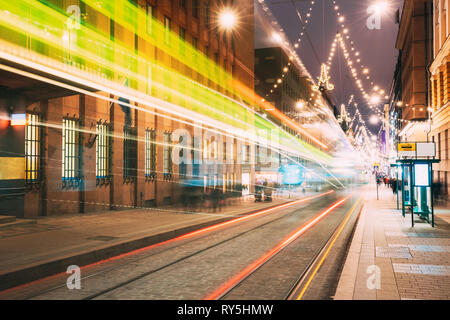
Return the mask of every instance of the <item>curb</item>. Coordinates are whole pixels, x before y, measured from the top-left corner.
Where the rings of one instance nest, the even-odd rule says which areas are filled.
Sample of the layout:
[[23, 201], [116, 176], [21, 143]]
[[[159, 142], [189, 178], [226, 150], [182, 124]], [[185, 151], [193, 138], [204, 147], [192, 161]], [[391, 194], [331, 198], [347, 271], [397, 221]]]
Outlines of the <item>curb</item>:
[[365, 223], [365, 211], [366, 209], [365, 202], [363, 199], [355, 227], [353, 236], [351, 240], [351, 244], [346, 256], [344, 266], [341, 273], [336, 291], [333, 300], [353, 300], [353, 296], [356, 283], [356, 279], [359, 262], [359, 260], [362, 244], [364, 227]]

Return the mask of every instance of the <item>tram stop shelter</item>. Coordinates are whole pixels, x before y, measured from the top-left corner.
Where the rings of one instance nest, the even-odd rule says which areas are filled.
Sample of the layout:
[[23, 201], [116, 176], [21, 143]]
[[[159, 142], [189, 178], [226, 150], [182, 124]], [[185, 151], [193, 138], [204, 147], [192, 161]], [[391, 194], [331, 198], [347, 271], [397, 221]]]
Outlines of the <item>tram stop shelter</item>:
[[[414, 227], [414, 213], [422, 219], [428, 222], [434, 227], [434, 214], [433, 191], [432, 182], [433, 184], [433, 174], [432, 163], [440, 163], [440, 159], [435, 159], [435, 146], [434, 142], [414, 142], [410, 143], [398, 143], [398, 153], [399, 159], [397, 159], [395, 164], [391, 164], [392, 167], [397, 167], [397, 210], [399, 203], [399, 192], [401, 192], [401, 210], [404, 218], [407, 210], [411, 212], [411, 226]], [[401, 184], [399, 184], [399, 172], [401, 175]]]

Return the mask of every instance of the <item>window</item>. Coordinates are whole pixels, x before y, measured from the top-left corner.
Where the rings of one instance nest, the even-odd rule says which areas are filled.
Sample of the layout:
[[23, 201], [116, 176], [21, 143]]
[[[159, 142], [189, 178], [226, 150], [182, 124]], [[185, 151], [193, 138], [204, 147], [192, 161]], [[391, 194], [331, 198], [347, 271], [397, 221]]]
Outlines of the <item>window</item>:
[[442, 159], [441, 156], [441, 133], [438, 133], [438, 144], [437, 148], [438, 152], [438, 158], [441, 159]]
[[226, 161], [227, 159], [227, 145], [226, 141], [223, 141], [223, 160]]
[[206, 26], [209, 24], [209, 9], [208, 5], [205, 5], [204, 8], [204, 22]]
[[96, 175], [97, 183], [104, 182], [104, 179], [109, 179], [111, 174], [111, 167], [110, 163], [111, 159], [111, 143], [110, 130], [109, 125], [105, 123], [100, 122], [97, 123], [96, 132], [97, 136], [96, 141]]
[[184, 28], [180, 27], [179, 29], [179, 33], [180, 39], [183, 41], [180, 41], [180, 53], [184, 55], [185, 51], [185, 36], [186, 30]]
[[199, 4], [198, 0], [192, 0], [192, 13], [193, 17], [198, 18], [199, 12]]
[[77, 183], [80, 178], [80, 146], [79, 144], [80, 136], [78, 128], [78, 119], [63, 118], [62, 135], [62, 179], [65, 186], [72, 186]]
[[186, 31], [183, 27], [179, 27], [179, 35], [180, 37], [183, 41], [184, 43], [185, 39], [185, 31]]
[[163, 170], [165, 179], [166, 178], [171, 177], [172, 171], [172, 162], [171, 155], [172, 151], [171, 140], [171, 133], [165, 131], [164, 135], [164, 139], [163, 154], [164, 163]]
[[192, 174], [193, 178], [195, 178], [199, 176], [200, 161], [199, 160], [200, 155], [198, 150], [196, 150], [197, 145], [198, 141], [197, 140], [198, 138], [194, 136], [192, 138], [192, 148], [191, 152], [192, 164]]
[[197, 49], [198, 43], [197, 44], [198, 41], [196, 37], [192, 37], [192, 46], [196, 49]]
[[448, 135], [448, 129], [446, 129], [445, 134], [444, 140], [445, 146], [445, 159], [448, 160], [449, 160], [449, 153], [448, 138], [449, 140]]
[[145, 174], [146, 178], [154, 178], [156, 175], [156, 134], [155, 130], [151, 130], [147, 129], [145, 133]]
[[[179, 155], [180, 160], [179, 167], [179, 176], [181, 179], [185, 179], [187, 175], [187, 164], [182, 160], [184, 155], [185, 154], [183, 153], [188, 151], [183, 148], [180, 148]], [[179, 140], [179, 144], [181, 145], [183, 141], [184, 137], [180, 135]]]
[[25, 148], [26, 176], [26, 183], [35, 183], [41, 181], [41, 135], [42, 137], [40, 122], [40, 117], [35, 114], [27, 114], [27, 118], [25, 130]]
[[171, 22], [170, 18], [169, 18], [166, 16], [164, 16], [164, 41], [166, 45], [169, 45], [170, 43], [170, 38]]
[[182, 7], [185, 11], [186, 9], [186, 0], [179, 0], [179, 4], [181, 8]]
[[243, 145], [242, 148], [242, 159], [244, 164], [248, 164], [250, 161], [250, 146], [248, 145]]
[[124, 135], [123, 158], [123, 175], [124, 179], [133, 179], [137, 174], [137, 141], [135, 131], [133, 128], [126, 126], [124, 128]]
[[153, 10], [153, 6], [152, 6], [148, 4], [147, 5], [146, 9], [147, 13], [147, 32], [148, 34], [152, 34], [153, 26], [153, 14], [154, 14]]

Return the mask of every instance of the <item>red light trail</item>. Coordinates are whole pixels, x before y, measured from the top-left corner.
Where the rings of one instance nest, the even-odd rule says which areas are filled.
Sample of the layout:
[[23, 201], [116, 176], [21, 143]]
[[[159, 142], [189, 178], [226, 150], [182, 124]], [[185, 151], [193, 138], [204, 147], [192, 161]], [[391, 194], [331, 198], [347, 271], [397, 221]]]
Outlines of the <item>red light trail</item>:
[[313, 226], [320, 220], [342, 204], [352, 196], [352, 193], [350, 195], [338, 201], [330, 206], [308, 222], [303, 225], [295, 231], [288, 236], [276, 246], [268, 252], [259, 258], [236, 275], [212, 293], [204, 298], [204, 300], [213, 300], [217, 299], [221, 297], [254, 271], [287, 246], [308, 230]]
[[[277, 210], [285, 208], [324, 196], [335, 192], [332, 190], [327, 192], [293, 201], [249, 214], [241, 217], [236, 218], [210, 226], [199, 229], [179, 236], [171, 239], [154, 244], [118, 255], [92, 263], [81, 267], [81, 269], [85, 269], [91, 267], [116, 260], [130, 255], [135, 254], [151, 249], [167, 244], [186, 239], [228, 226], [254, 218], [268, 213]], [[7, 289], [0, 291], [0, 295], [22, 288], [61, 276], [68, 274], [65, 272], [61, 272], [56, 274]]]

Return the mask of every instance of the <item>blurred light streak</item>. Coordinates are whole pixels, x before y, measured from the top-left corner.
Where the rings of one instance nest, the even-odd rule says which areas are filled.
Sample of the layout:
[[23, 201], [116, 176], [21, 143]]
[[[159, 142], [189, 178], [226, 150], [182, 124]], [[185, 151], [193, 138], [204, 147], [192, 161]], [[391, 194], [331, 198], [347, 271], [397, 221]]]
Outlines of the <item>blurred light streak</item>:
[[[262, 210], [243, 216], [200, 229], [181, 235], [174, 238], [131, 251], [105, 259], [80, 267], [84, 269], [116, 260], [125, 257], [162, 246], [163, 245], [187, 239], [232, 225], [269, 213], [273, 211], [285, 208], [324, 196], [332, 193], [335, 191], [330, 191], [316, 195], [308, 197]], [[0, 290], [0, 295], [22, 288], [28, 287], [31, 285], [55, 278], [68, 273], [62, 272], [50, 276], [27, 283], [1, 291]]]
[[[88, 95], [111, 102], [124, 104], [132, 108], [146, 112], [159, 115], [166, 118], [183, 123], [194, 126], [223, 135], [228, 136], [235, 138], [244, 142], [249, 138], [248, 134], [241, 137], [233, 136], [228, 134], [227, 131], [218, 131], [203, 127], [203, 126], [188, 122], [149, 110], [138, 107], [131, 104], [125, 103], [120, 101], [116, 99], [110, 98], [88, 91], [52, 80], [10, 67], [6, 66], [0, 64], [0, 69], [1, 69], [19, 74], [52, 84], [60, 86], [67, 89], [82, 93]], [[271, 149], [285, 156], [292, 161], [303, 166], [303, 165], [288, 155], [294, 150], [288, 148], [284, 145], [275, 144], [274, 148], [273, 143], [269, 143], [268, 146]], [[324, 181], [331, 184], [333, 187], [338, 188], [338, 187], [325, 178], [310, 169], [305, 167], [306, 170], [310, 171]], [[223, 130], [224, 125], [219, 123], [217, 127]], [[281, 152], [285, 149], [289, 154]], [[307, 155], [303, 154], [307, 158], [311, 158]], [[198, 122], [198, 117], [194, 119]], [[335, 178], [341, 185], [340, 181]], [[179, 116], [183, 116], [181, 113]], [[212, 125], [209, 122], [208, 125]]]
[[252, 90], [249, 89], [238, 81], [234, 79], [233, 83], [233, 87], [235, 88], [255, 104], [259, 105], [263, 109], [268, 113], [282, 121], [286, 122], [292, 129], [294, 129], [301, 134], [309, 138], [319, 145], [325, 149], [328, 149], [328, 146], [312, 135], [306, 130], [299, 125], [290, 118], [283, 113], [276, 109], [273, 105], [266, 101]]
[[[5, 47], [12, 53], [10, 57], [19, 56], [23, 57], [22, 61], [33, 60], [34, 69], [41, 71], [45, 63], [47, 66], [45, 71], [53, 75], [56, 67], [60, 69], [60, 77], [66, 78], [70, 75], [72, 81], [123, 97], [180, 117], [197, 120], [200, 112], [201, 123], [221, 130], [224, 126], [220, 123], [227, 119], [227, 131], [248, 138], [249, 134], [246, 130], [252, 130], [256, 127], [276, 131], [285, 139], [282, 144], [275, 146], [288, 152], [293, 151], [301, 157], [322, 163], [330, 164], [333, 158], [324, 152], [315, 148], [307, 143], [292, 136], [281, 128], [257, 114], [243, 103], [239, 103], [225, 95], [193, 81], [163, 66], [144, 53], [138, 56], [124, 44], [116, 39], [112, 41], [103, 31], [89, 24], [89, 19], [78, 28], [77, 33], [78, 38], [77, 45], [70, 48], [72, 60], [58, 67], [58, 60], [62, 57], [56, 55], [39, 58], [30, 55], [31, 51], [18, 50]], [[204, 55], [182, 40], [171, 30], [170, 46], [160, 39], [164, 34], [164, 25], [151, 18], [153, 34], [146, 33], [147, 14], [143, 10], [125, 1], [118, 0], [123, 6], [115, 6], [105, 2], [103, 8], [98, 1], [89, 1], [84, 2], [136, 34], [172, 56], [182, 61], [212, 81], [227, 89], [232, 93], [237, 89], [229, 85], [234, 83], [232, 77]], [[68, 16], [61, 8], [51, 7], [37, 1], [24, 0], [5, 4], [5, 10], [0, 11], [0, 23], [15, 32], [20, 32], [27, 37], [33, 37], [62, 53], [67, 49], [64, 45], [64, 35], [68, 33], [65, 28]], [[177, 99], [184, 99], [190, 102], [190, 110], [162, 100], [123, 85], [123, 78], [158, 87], [163, 94], [177, 95]], [[286, 120], [290, 126], [325, 149], [329, 147], [277, 110], [268, 110], [273, 111], [273, 116]], [[93, 73], [95, 67], [102, 69], [106, 67], [116, 75], [117, 80], [110, 80]], [[142, 64], [158, 70], [155, 80], [139, 72], [147, 69], [141, 67]], [[172, 87], [162, 84], [167, 77], [172, 80], [168, 82]], [[195, 97], [180, 93], [183, 86], [185, 90]], [[251, 135], [251, 140], [256, 140], [256, 135]], [[17, 31], [16, 25], [24, 27]], [[181, 53], [182, 46], [187, 54]], [[133, 63], [137, 72], [132, 71]], [[247, 91], [243, 96], [249, 98]], [[131, 12], [132, 19], [128, 16]]]
[[276, 246], [248, 266], [244, 269], [234, 276], [224, 284], [213, 292], [204, 298], [204, 300], [214, 300], [219, 298], [227, 292], [270, 259], [303, 234], [307, 231], [323, 218], [331, 212], [336, 208], [341, 205], [353, 195], [351, 194], [346, 197], [338, 201], [320, 213], [315, 217], [289, 235], [282, 241]]

